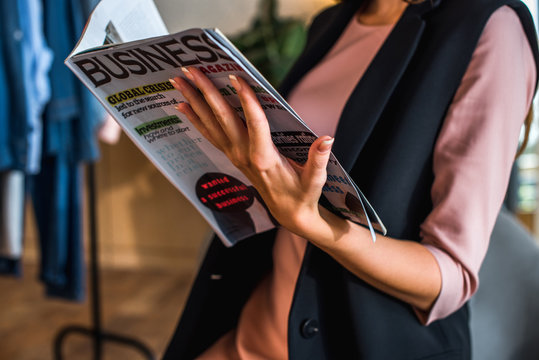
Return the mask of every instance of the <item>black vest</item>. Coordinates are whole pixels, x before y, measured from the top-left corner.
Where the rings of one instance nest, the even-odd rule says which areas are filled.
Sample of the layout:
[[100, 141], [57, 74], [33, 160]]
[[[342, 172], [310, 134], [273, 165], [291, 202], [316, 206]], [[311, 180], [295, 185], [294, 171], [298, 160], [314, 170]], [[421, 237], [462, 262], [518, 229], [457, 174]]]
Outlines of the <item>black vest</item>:
[[[510, 5], [520, 18], [531, 45], [536, 62], [539, 58], [535, 33], [531, 17], [525, 5], [517, 0], [428, 0], [421, 4], [409, 6], [370, 65], [348, 100], [338, 124], [333, 151], [371, 202], [388, 228], [388, 236], [400, 239], [419, 240], [419, 227], [432, 209], [430, 191], [433, 181], [432, 158], [434, 145], [448, 108], [464, 74], [483, 29], [490, 15], [501, 6]], [[470, 359], [470, 350], [467, 306], [450, 316], [426, 326], [421, 325], [409, 305], [379, 291], [350, 273], [324, 252], [308, 244], [297, 285], [289, 319], [289, 354], [291, 360], [310, 359], [358, 359], [381, 360], [416, 359]], [[211, 244], [193, 287], [180, 322], [164, 358], [169, 359], [192, 359], [237, 324], [238, 316], [255, 285], [272, 266], [271, 253], [275, 232], [271, 231], [244, 241], [232, 248], [225, 248], [216, 238]], [[281, 91], [285, 97], [301, 78], [328, 52], [360, 5], [360, 0], [340, 4], [326, 10], [313, 21], [305, 50], [283, 84]], [[221, 274], [220, 280], [212, 280], [211, 274]]]

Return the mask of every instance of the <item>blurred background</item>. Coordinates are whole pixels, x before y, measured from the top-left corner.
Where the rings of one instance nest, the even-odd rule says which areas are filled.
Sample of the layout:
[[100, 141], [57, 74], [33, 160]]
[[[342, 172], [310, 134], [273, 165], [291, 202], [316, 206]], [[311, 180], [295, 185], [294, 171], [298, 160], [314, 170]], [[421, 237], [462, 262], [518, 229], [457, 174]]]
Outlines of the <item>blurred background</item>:
[[[3, 0], [0, 24], [2, 66], [27, 63], [34, 75], [54, 76], [49, 95], [40, 86], [38, 76], [24, 77], [10, 82], [13, 73], [0, 74], [0, 85], [12, 84], [0, 89], [0, 99], [12, 99], [0, 105], [0, 124], [12, 117], [18, 102], [15, 94], [41, 91], [43, 102], [22, 114], [35, 132], [41, 132], [42, 152], [38, 161], [25, 153], [27, 161], [18, 164], [16, 159], [0, 159], [0, 176], [2, 228], [17, 224], [16, 229], [2, 230], [0, 235], [23, 239], [21, 249], [0, 248], [0, 336], [0, 359], [53, 359], [53, 343], [59, 330], [70, 324], [90, 325], [91, 319], [86, 265], [88, 261], [88, 188], [84, 171], [89, 163], [95, 163], [97, 233], [101, 274], [103, 327], [107, 330], [139, 339], [159, 357], [174, 329], [211, 231], [207, 224], [181, 194], [166, 180], [125, 135], [116, 131], [100, 108], [91, 108], [91, 101], [75, 83], [62, 63], [78, 37], [93, 1], [75, 0]], [[305, 42], [305, 27], [316, 13], [335, 2], [331, 0], [154, 0], [170, 32], [174, 32], [193, 27], [217, 27], [230, 37], [264, 74], [277, 86]], [[515, 167], [507, 205], [528, 234], [539, 235], [539, 223], [537, 186], [539, 165], [538, 150], [539, 132], [534, 121], [529, 145]], [[92, 340], [73, 333], [62, 347], [65, 359], [92, 359]], [[102, 359], [144, 359], [135, 349], [106, 343]], [[45, 29], [41, 41], [30, 44], [38, 55], [29, 61], [24, 55], [28, 48], [22, 45], [30, 33]], [[537, 15], [537, 0], [525, 0], [532, 14]], [[65, 102], [73, 96], [77, 99], [77, 106]], [[272, 35], [269, 39], [262, 35], [269, 27]], [[4, 125], [14, 133], [19, 125]], [[15, 50], [21, 54], [19, 60], [12, 58]], [[41, 13], [34, 8], [35, 4], [41, 7]], [[72, 34], [62, 38], [58, 33]]]

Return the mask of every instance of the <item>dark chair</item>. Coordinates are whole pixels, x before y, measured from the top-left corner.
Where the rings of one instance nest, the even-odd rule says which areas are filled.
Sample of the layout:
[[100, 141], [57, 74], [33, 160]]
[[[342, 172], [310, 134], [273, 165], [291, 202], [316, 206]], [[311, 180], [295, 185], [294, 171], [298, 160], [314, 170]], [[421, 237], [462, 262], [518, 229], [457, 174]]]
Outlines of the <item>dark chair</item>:
[[472, 360], [539, 360], [539, 244], [509, 211], [502, 209], [496, 223], [491, 239], [491, 243], [479, 275], [480, 281], [479, 289], [470, 302], [471, 316], [472, 350]]

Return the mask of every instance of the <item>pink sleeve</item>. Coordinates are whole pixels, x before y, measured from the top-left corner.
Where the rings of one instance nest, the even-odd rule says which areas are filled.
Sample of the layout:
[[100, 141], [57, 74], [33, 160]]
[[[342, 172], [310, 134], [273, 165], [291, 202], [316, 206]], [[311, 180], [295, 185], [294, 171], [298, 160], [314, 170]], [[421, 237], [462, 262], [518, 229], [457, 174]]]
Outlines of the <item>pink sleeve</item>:
[[491, 16], [483, 32], [461, 84], [449, 109], [434, 151], [434, 183], [431, 190], [433, 210], [421, 226], [422, 243], [436, 258], [441, 272], [442, 288], [438, 298], [429, 313], [416, 312], [421, 321], [426, 324], [449, 315], [463, 305], [474, 293], [478, 286], [478, 272], [487, 250], [492, 229], [503, 201], [517, 148], [520, 131], [533, 97], [535, 82], [535, 64], [532, 53], [519, 19], [515, 12], [509, 7], [502, 7]]

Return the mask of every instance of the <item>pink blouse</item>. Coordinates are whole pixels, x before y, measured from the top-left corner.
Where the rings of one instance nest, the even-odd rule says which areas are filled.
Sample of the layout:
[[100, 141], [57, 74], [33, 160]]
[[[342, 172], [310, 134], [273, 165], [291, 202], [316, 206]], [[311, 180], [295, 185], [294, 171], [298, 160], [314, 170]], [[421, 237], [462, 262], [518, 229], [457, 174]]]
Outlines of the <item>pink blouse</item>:
[[[434, 208], [421, 226], [421, 242], [437, 260], [442, 275], [442, 288], [438, 298], [429, 313], [416, 312], [420, 321], [425, 324], [444, 317], [459, 309], [478, 288], [478, 271], [487, 249], [490, 235], [503, 200], [516, 150], [521, 126], [531, 104], [535, 82], [535, 65], [532, 53], [518, 17], [509, 7], [502, 7], [491, 16], [485, 28], [445, 120], [434, 150], [434, 168], [435, 178], [431, 191]], [[279, 229], [273, 251], [274, 269], [256, 288], [242, 311], [237, 328], [229, 332], [197, 359], [239, 359], [288, 359], [287, 338], [288, 316], [307, 241], [283, 229]], [[393, 26], [364, 26], [353, 18], [330, 52], [296, 87], [289, 99], [290, 104], [318, 135], [334, 135], [339, 117], [348, 97], [391, 30]], [[349, 59], [354, 59], [354, 68], [349, 67]]]

